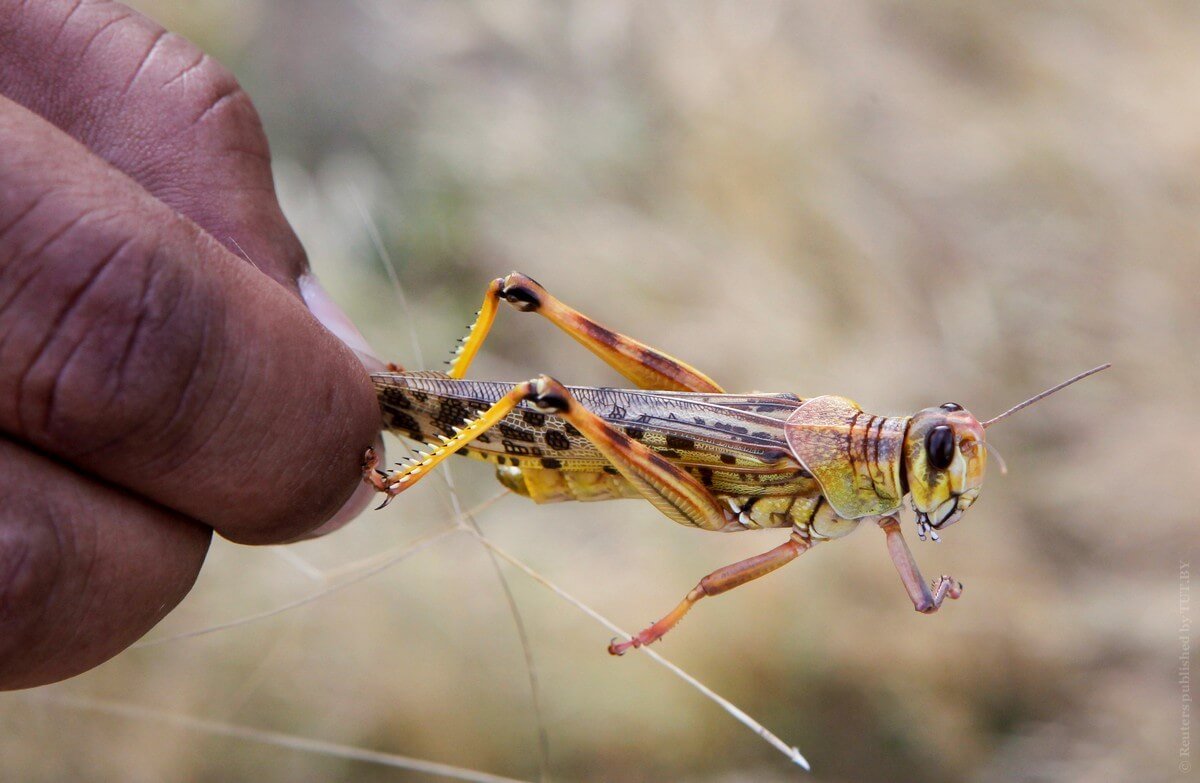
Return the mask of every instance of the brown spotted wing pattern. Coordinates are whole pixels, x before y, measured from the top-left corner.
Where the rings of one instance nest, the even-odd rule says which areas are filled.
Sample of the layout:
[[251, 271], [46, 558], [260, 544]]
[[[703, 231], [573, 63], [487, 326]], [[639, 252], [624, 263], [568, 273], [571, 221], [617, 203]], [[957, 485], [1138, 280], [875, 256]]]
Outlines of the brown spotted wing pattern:
[[[587, 387], [568, 387], [578, 401], [624, 433], [686, 469], [718, 494], [742, 496], [788, 495], [811, 491], [812, 478], [791, 456], [786, 446], [783, 425], [803, 400], [788, 394], [749, 395], [663, 392]], [[452, 437], [454, 428], [488, 407], [513, 389], [513, 383], [453, 379], [435, 372], [374, 373], [373, 377], [387, 428], [416, 440], [428, 442], [440, 436]], [[569, 471], [614, 471], [601, 454], [567, 422], [523, 405], [461, 452], [502, 466]]]

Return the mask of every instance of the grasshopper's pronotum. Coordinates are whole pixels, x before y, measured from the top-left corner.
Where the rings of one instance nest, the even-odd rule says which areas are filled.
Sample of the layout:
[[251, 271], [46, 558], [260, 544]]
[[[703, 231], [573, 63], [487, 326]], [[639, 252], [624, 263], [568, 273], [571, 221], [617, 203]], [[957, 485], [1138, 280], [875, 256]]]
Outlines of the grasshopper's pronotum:
[[[727, 394], [710, 378], [677, 359], [600, 325], [554, 298], [534, 280], [515, 272], [490, 284], [481, 308], [446, 373], [394, 371], [372, 375], [387, 428], [430, 446], [391, 474], [378, 470], [375, 453], [367, 451], [364, 479], [391, 498], [415, 484], [446, 457], [457, 452], [496, 464], [500, 483], [537, 503], [643, 498], [677, 523], [711, 531], [790, 528], [789, 540], [767, 552], [706, 575], [671, 613], [627, 641], [614, 640], [608, 649], [615, 654], [659, 640], [700, 598], [720, 594], [782, 567], [818, 542], [844, 537], [864, 521], [875, 522], [884, 532], [889, 553], [916, 611], [934, 613], [946, 598], [959, 598], [963, 585], [946, 575], [927, 585], [902, 535], [898, 517], [904, 496], [910, 496], [919, 538], [938, 540], [938, 531], [956, 522], [979, 496], [986, 462], [985, 427], [1108, 365], [1081, 374], [983, 423], [954, 402], [927, 408], [909, 417], [883, 417], [865, 413], [852, 400], [834, 395], [803, 399], [793, 394]], [[564, 386], [547, 375], [517, 384], [462, 380], [491, 327], [501, 299], [522, 311], [541, 314], [638, 386], [640, 390]]]

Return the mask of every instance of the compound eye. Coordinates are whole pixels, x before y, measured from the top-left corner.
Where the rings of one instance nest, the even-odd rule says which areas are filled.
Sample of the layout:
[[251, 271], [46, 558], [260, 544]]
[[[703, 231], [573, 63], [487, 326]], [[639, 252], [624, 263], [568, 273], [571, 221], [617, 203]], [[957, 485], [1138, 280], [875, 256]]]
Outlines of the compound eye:
[[956, 403], [951, 402], [947, 402], [938, 407], [948, 412], [954, 412], [963, 410], [962, 406]]
[[947, 468], [953, 462], [955, 441], [953, 429], [947, 425], [941, 425], [932, 429], [928, 434], [926, 440], [926, 449], [930, 462], [934, 468], [941, 470]]

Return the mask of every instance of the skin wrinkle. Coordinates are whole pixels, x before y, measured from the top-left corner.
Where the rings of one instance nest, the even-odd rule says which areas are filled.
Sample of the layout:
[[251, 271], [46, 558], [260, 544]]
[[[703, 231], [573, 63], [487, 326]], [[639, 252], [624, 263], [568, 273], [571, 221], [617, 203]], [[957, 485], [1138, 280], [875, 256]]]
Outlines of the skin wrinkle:
[[[12, 302], [16, 301], [31, 282], [38, 278], [38, 269], [32, 265], [28, 265], [27, 272], [12, 289], [12, 293], [0, 303], [0, 319]], [[0, 335], [0, 355], [2, 355], [2, 349], [6, 345], [9, 335], [8, 330], [4, 330]], [[5, 275], [9, 270], [7, 266], [0, 270], [0, 283], [4, 282]]]
[[57, 45], [59, 39], [70, 23], [75, 14], [83, 6], [83, 0], [77, 0], [58, 25], [54, 35], [47, 45], [48, 49], [52, 48]]
[[[190, 369], [174, 408], [160, 429], [165, 432], [173, 431], [188, 410], [193, 407], [193, 398], [199, 391], [197, 382], [204, 367], [206, 356], [215, 349], [215, 366], [210, 374], [215, 379], [223, 376], [223, 369], [226, 362], [226, 352], [220, 348], [221, 340], [213, 341], [211, 337], [214, 314], [206, 310], [200, 314], [199, 338], [196, 342], [196, 350], [189, 362]], [[198, 410], [205, 410], [209, 406], [217, 385], [211, 383], [204, 386], [204, 392], [196, 406]], [[215, 431], [214, 428], [209, 430], [200, 442], [200, 446], [208, 443]], [[162, 455], [154, 455], [155, 462], [169, 455], [171, 448], [167, 447]], [[221, 307], [214, 316], [224, 321], [224, 311]], [[201, 451], [198, 447], [193, 449], [193, 454]], [[214, 345], [213, 349], [209, 348], [210, 344]]]
[[[43, 354], [57, 336], [57, 332], [51, 329], [46, 332], [36, 349], [32, 353], [32, 358], [20, 373], [15, 387], [17, 395], [15, 409], [18, 429], [21, 435], [27, 436], [30, 430], [25, 421], [25, 404], [24, 399], [29, 377]], [[81, 289], [75, 292], [56, 316], [55, 321], [63, 321], [68, 316], [78, 297], [91, 283], [116, 252], [98, 262], [96, 269], [90, 272]], [[26, 264], [35, 265], [31, 258], [34, 255], [40, 256], [45, 250], [75, 226], [83, 221], [87, 216], [87, 212], [80, 212], [61, 229], [55, 232], [50, 239], [32, 254], [27, 254], [24, 260]], [[46, 270], [38, 266], [38, 273]], [[35, 273], [35, 277], [40, 279], [41, 275]], [[13, 262], [20, 264], [20, 260]]]
[[[235, 382], [231, 384], [224, 369], [228, 363], [226, 351], [221, 351], [213, 375], [223, 379], [222, 387], [233, 391], [227, 397], [219, 414], [215, 415], [217, 424], [206, 428], [202, 437], [187, 452], [168, 447], [153, 457], [152, 466], [165, 477], [179, 472], [188, 473], [193, 462], [216, 437], [226, 435], [220, 426], [237, 408], [242, 401], [241, 390], [244, 386], [244, 380], [249, 368], [245, 362], [241, 362], [242, 370]], [[171, 419], [162, 427], [163, 431], [170, 431], [189, 406], [184, 399], [195, 386], [189, 382]], [[201, 408], [211, 417], [211, 399], [216, 384], [209, 384]], [[207, 326], [204, 331], [207, 338]]]
[[[211, 400], [218, 387], [214, 379], [221, 378], [225, 352], [211, 341], [208, 313], [203, 313], [195, 352], [188, 363], [190, 368], [178, 394], [173, 397], [175, 405], [163, 424], [156, 419], [146, 419], [139, 423], [150, 429], [149, 436], [153, 437], [156, 432], [165, 433], [180, 429], [180, 423], [190, 411], [200, 410], [210, 417]], [[158, 449], [147, 451], [137, 463], [132, 464], [130, 468], [166, 476], [176, 472], [209, 444], [218, 431], [218, 427], [208, 427], [202, 438], [191, 443], [188, 451], [179, 450], [174, 439], [160, 437]], [[88, 456], [102, 454], [110, 448], [116, 447], [126, 440], [140, 437], [141, 431], [136, 429], [117, 436], [92, 448], [76, 452]], [[217, 365], [211, 372], [205, 372], [206, 355], [212, 347], [219, 351]], [[201, 385], [199, 380], [205, 373], [214, 380]]]
[[32, 212], [36, 209], [49, 194], [51, 190], [43, 190], [36, 195], [30, 202], [28, 206], [21, 211], [10, 221], [0, 229], [0, 242], [2, 242], [10, 231], [14, 229]]
[[[226, 378], [224, 387], [230, 390], [226, 404], [220, 415], [216, 417], [218, 424], [210, 429], [201, 444], [193, 453], [202, 451], [204, 444], [229, 430], [237, 431], [241, 429], [241, 423], [248, 414], [243, 400], [254, 395], [254, 391], [244, 394], [243, 390], [252, 389], [261, 378], [260, 368], [251, 365], [245, 361], [239, 361], [237, 365], [239, 370], [235, 379]], [[246, 445], [238, 454], [238, 459], [248, 465], [256, 464], [258, 456], [274, 452], [277, 446], [264, 440], [258, 440]], [[184, 459], [169, 470], [186, 473], [190, 470], [191, 454], [180, 454]], [[298, 468], [301, 474], [311, 474], [306, 465]], [[223, 367], [229, 363], [224, 361]]]
[[176, 83], [184, 79], [191, 73], [199, 68], [205, 63], [207, 56], [206, 52], [200, 51], [195, 61], [187, 66], [175, 76], [168, 80], [162, 83], [160, 87], [164, 90], [171, 87]]
[[95, 41], [106, 31], [115, 25], [133, 17], [133, 13], [124, 13], [109, 20], [102, 25], [93, 33], [87, 39], [79, 54], [80, 62], [86, 57]]
[[[100, 282], [104, 275], [120, 257], [125, 250], [136, 241], [132, 236], [123, 241], [110, 253], [97, 264], [97, 268], [89, 277], [80, 291], [71, 298], [65, 311], [59, 318], [60, 323], [66, 323], [78, 308], [85, 303], [89, 291]], [[42, 431], [48, 433], [53, 431], [52, 422], [56, 420], [55, 414], [57, 408], [59, 389], [64, 377], [69, 370], [73, 359], [81, 346], [87, 342], [89, 336], [85, 330], [68, 354], [62, 361], [58, 370], [54, 375], [43, 416]], [[61, 332], [51, 332], [51, 340], [61, 337]], [[48, 345], [44, 343], [43, 348], [39, 353], [43, 356]], [[36, 359], [30, 371], [36, 367]]]
[[34, 264], [32, 258], [43, 254], [58, 240], [90, 216], [87, 211], [80, 210], [67, 222], [53, 231], [49, 236], [45, 238], [31, 251], [15, 253], [13, 259], [7, 263], [15, 265], [23, 263]]
[[152, 256], [146, 272], [143, 276], [143, 282], [136, 308], [137, 315], [131, 327], [127, 338], [119, 353], [120, 358], [116, 368], [113, 392], [109, 399], [120, 397], [127, 368], [133, 350], [153, 303], [150, 293], [158, 289], [153, 286], [160, 274], [160, 267], [154, 263]]
[[[186, 277], [178, 274], [167, 276], [168, 264], [161, 262], [156, 251], [148, 260], [145, 266], [147, 272], [141, 276], [145, 282], [137, 308], [137, 316], [134, 329], [140, 331], [131, 331], [126, 350], [122, 351], [114, 375], [113, 391], [108, 402], [120, 400], [127, 391], [130, 396], [136, 396], [136, 387], [144, 383], [144, 379], [131, 385], [126, 382], [129, 364], [136, 356], [143, 363], [145, 354], [137, 351], [139, 335], [148, 343], [151, 339], [144, 327], [149, 324], [157, 330], [171, 330], [171, 314], [180, 310], [186, 297]], [[105, 440], [96, 442], [85, 448], [76, 447], [72, 453], [78, 458], [103, 454], [128, 439], [140, 437], [140, 430], [134, 429], [127, 432], [117, 433]], [[202, 346], [197, 349], [186, 383], [190, 385], [196, 377], [197, 367], [204, 352]], [[161, 454], [147, 458], [141, 468], [149, 470], [160, 460]], [[164, 279], [181, 285], [155, 284]], [[139, 424], [150, 425], [154, 422], [144, 418]], [[162, 452], [168, 452], [173, 446], [168, 444], [163, 446]], [[205, 321], [200, 331], [204, 337], [207, 327]], [[159, 298], [169, 296], [156, 303], [155, 292]], [[153, 353], [152, 343], [146, 353]]]
[[159, 28], [155, 34], [150, 45], [145, 52], [139, 59], [138, 65], [118, 93], [118, 96], [122, 98], [128, 94], [140, 76], [147, 67], [153, 58], [155, 53], [159, 46], [170, 34], [165, 29]]

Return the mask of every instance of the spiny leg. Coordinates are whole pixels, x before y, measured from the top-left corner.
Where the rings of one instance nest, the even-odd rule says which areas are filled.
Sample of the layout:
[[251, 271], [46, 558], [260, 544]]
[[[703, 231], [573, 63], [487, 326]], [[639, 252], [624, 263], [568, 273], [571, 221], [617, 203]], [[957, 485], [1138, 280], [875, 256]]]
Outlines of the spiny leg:
[[879, 525], [886, 535], [889, 554], [899, 574], [906, 591], [916, 610], [922, 613], [932, 613], [937, 611], [946, 598], [957, 599], [962, 593], [963, 587], [961, 583], [949, 576], [943, 575], [932, 585], [926, 583], [913, 556], [902, 534], [898, 517], [890, 516], [880, 520]]
[[639, 387], [644, 389], [722, 393], [722, 388], [705, 375], [684, 362], [627, 336], [610, 330], [553, 297], [539, 283], [524, 275], [514, 272], [504, 278], [495, 280], [487, 288], [482, 306], [461, 345], [457, 348], [448, 373], [453, 378], [463, 378], [471, 362], [477, 354], [494, 321], [499, 300], [503, 299], [522, 312], [538, 312]]
[[388, 496], [378, 508], [383, 508], [397, 495], [414, 485], [444, 459], [467, 445], [473, 440], [503, 420], [505, 416], [523, 400], [535, 397], [537, 381], [527, 381], [516, 386], [476, 418], [464, 418], [461, 427], [453, 427], [454, 437], [438, 436], [440, 444], [428, 444], [432, 450], [428, 452], [417, 452], [415, 456], [405, 460], [398, 471], [387, 473], [378, 469], [378, 458], [373, 449], [368, 449], [364, 456], [363, 477], [364, 481]]
[[456, 348], [447, 374], [452, 378], [463, 379], [468, 368], [480, 349], [490, 330], [496, 316], [500, 296], [504, 286], [504, 279], [496, 279], [491, 282], [485, 292], [484, 299], [474, 321], [469, 325], [467, 334]]
[[767, 552], [719, 569], [704, 577], [671, 612], [627, 641], [612, 640], [608, 649], [611, 654], [622, 655], [629, 649], [647, 645], [659, 639], [678, 623], [696, 602], [707, 596], [715, 596], [772, 572], [793, 560], [810, 547], [808, 540], [802, 537], [795, 529], [787, 542]]

